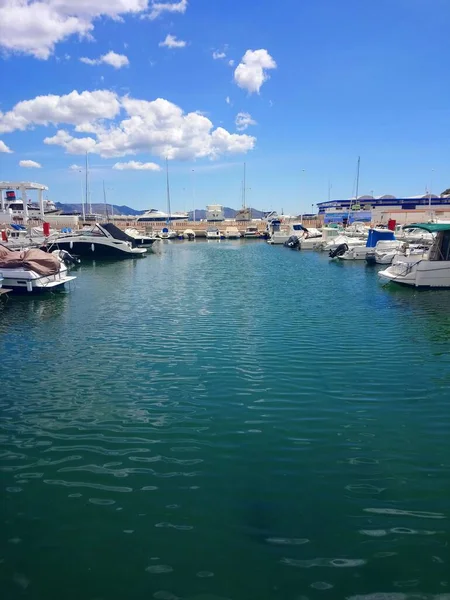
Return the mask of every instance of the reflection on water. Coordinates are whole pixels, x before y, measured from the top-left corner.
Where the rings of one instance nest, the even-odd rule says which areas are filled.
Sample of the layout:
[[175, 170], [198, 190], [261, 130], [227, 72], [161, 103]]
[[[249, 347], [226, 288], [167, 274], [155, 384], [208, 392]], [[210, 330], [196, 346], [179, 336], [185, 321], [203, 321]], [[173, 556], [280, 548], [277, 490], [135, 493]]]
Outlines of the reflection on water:
[[140, 598], [217, 600], [340, 598], [382, 599], [445, 598], [449, 595], [448, 433], [450, 424], [448, 343], [450, 328], [448, 292], [419, 292], [379, 285], [376, 270], [353, 264], [338, 267], [323, 255], [272, 248], [266, 244], [224, 241], [212, 245], [198, 240], [195, 244], [164, 243], [160, 254], [118, 263], [83, 263], [71, 292], [33, 298], [27, 296], [0, 302], [0, 470], [2, 489], [1, 583], [5, 598]]

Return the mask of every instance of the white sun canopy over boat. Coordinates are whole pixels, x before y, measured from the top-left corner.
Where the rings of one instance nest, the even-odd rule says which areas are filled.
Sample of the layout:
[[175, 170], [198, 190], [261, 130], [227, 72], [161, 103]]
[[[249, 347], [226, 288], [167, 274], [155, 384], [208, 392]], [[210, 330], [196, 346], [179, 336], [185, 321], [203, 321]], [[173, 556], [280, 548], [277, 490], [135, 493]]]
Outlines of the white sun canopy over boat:
[[0, 181], [0, 199], [1, 203], [0, 208], [3, 213], [5, 209], [4, 191], [11, 190], [19, 190], [21, 193], [21, 197], [23, 204], [23, 217], [25, 222], [28, 218], [27, 191], [37, 191], [38, 195], [38, 200], [40, 211], [40, 215], [43, 220], [45, 215], [44, 206], [43, 192], [48, 191], [48, 187], [42, 184], [31, 182], [4, 181]]

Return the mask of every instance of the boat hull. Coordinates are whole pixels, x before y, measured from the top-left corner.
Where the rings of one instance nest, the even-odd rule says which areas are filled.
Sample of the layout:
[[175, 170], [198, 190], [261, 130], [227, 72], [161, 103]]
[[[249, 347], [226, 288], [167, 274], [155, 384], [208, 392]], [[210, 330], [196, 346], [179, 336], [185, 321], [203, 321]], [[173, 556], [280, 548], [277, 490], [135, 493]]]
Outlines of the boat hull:
[[76, 279], [76, 276], [68, 276], [66, 269], [59, 273], [47, 276], [41, 276], [34, 272], [30, 271], [19, 271], [15, 269], [2, 269], [2, 275], [3, 279], [2, 283], [5, 288], [13, 290], [14, 292], [27, 293], [35, 293], [47, 291], [52, 291], [56, 289], [61, 288], [67, 283]]
[[65, 250], [71, 254], [78, 256], [90, 258], [108, 259], [129, 258], [139, 257], [146, 254], [146, 248], [135, 248], [126, 250], [124, 245], [111, 243], [112, 244], [96, 243], [95, 241], [57, 240], [54, 244], [58, 249]]
[[432, 261], [420, 259], [415, 261], [413, 260], [398, 260], [388, 268], [378, 273], [380, 277], [389, 281], [396, 283], [419, 288], [450, 288], [450, 261]]

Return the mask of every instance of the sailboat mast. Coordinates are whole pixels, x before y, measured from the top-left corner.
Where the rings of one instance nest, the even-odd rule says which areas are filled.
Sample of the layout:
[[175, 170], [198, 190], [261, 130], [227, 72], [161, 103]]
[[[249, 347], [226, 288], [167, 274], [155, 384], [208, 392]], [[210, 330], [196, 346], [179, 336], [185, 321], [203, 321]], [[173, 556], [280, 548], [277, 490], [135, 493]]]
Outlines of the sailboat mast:
[[246, 164], [244, 161], [244, 167], [243, 186], [243, 207], [245, 210], [246, 206]]
[[88, 154], [86, 151], [85, 162], [85, 208], [83, 211], [83, 215], [87, 214], [88, 202]]
[[168, 217], [170, 221], [171, 213], [171, 208], [170, 195], [169, 176], [168, 163], [168, 159], [166, 156], [166, 175], [167, 195], [167, 199]]
[[360, 169], [360, 156], [358, 157], [357, 168], [356, 189], [356, 200], [355, 198], [356, 203], [358, 202], [359, 188]]

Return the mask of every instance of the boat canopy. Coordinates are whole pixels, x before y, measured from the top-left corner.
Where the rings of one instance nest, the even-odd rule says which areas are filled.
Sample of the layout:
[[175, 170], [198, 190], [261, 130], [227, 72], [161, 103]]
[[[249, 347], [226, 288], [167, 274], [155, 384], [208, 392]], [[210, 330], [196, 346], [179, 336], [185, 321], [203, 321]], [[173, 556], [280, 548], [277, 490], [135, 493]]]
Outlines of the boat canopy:
[[450, 223], [419, 223], [417, 224], [404, 225], [403, 229], [411, 229], [415, 228], [422, 229], [431, 233], [435, 233], [443, 231], [450, 231]]
[[370, 229], [369, 232], [366, 245], [367, 248], [374, 248], [378, 241], [385, 241], [389, 240], [390, 241], [395, 240], [394, 234], [391, 230], [381, 229]]

